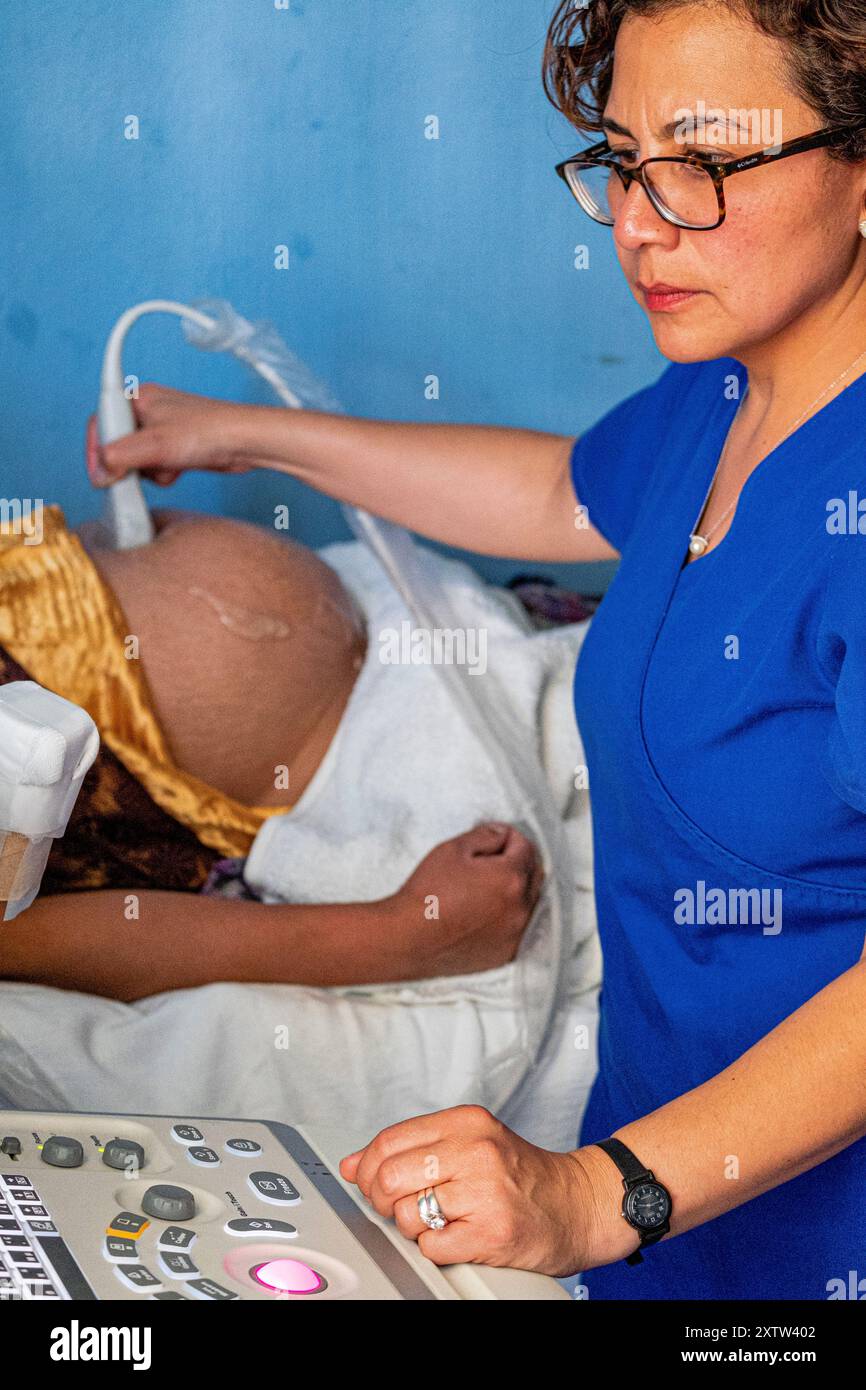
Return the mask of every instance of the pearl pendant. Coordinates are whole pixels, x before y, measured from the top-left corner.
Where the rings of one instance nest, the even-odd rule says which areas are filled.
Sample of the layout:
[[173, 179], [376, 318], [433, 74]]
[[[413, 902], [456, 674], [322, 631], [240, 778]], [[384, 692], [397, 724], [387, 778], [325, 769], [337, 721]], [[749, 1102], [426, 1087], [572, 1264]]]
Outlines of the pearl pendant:
[[690, 537], [689, 550], [692, 555], [702, 555], [706, 550], [709, 542], [702, 536], [696, 534]]

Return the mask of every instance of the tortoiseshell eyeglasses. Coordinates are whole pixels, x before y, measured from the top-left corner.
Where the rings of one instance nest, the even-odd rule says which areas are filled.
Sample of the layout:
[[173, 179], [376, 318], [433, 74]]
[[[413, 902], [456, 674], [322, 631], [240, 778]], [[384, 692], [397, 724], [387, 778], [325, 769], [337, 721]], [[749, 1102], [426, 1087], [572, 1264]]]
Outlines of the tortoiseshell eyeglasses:
[[676, 156], [651, 157], [634, 166], [629, 165], [603, 141], [556, 165], [556, 170], [586, 213], [594, 220], [605, 225], [613, 226], [633, 182], [640, 184], [655, 209], [664, 220], [684, 229], [709, 231], [721, 226], [726, 217], [724, 181], [733, 175], [808, 151], [836, 144], [849, 133], [830, 127], [734, 160], [690, 153]]

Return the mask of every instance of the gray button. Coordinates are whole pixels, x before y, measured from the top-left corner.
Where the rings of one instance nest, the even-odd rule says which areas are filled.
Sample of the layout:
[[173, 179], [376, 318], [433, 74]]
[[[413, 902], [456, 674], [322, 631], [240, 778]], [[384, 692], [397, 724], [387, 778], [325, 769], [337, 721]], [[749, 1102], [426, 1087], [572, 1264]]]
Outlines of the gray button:
[[115, 1273], [122, 1283], [138, 1291], [152, 1293], [162, 1288], [161, 1281], [157, 1278], [143, 1265], [129, 1265], [117, 1264], [115, 1268]]
[[230, 1235], [256, 1237], [263, 1233], [274, 1237], [291, 1238], [298, 1234], [296, 1227], [284, 1221], [267, 1218], [235, 1218], [228, 1221], [225, 1226], [225, 1231]]
[[228, 1290], [211, 1279], [204, 1278], [188, 1280], [185, 1287], [196, 1294], [199, 1298], [217, 1300], [234, 1300], [240, 1296], [236, 1293]]
[[173, 1225], [160, 1232], [158, 1236], [157, 1245], [160, 1250], [189, 1250], [197, 1238], [197, 1232], [180, 1226]]
[[42, 1161], [52, 1166], [66, 1168], [74, 1168], [82, 1165], [84, 1161], [84, 1151], [81, 1142], [74, 1138], [54, 1135], [50, 1137], [44, 1142], [41, 1152]]
[[225, 1143], [225, 1149], [230, 1153], [238, 1155], [256, 1155], [262, 1153], [262, 1146], [254, 1140], [243, 1138], [230, 1138]]
[[187, 1124], [176, 1124], [172, 1126], [171, 1135], [178, 1142], [185, 1145], [192, 1144], [199, 1144], [203, 1142], [204, 1137], [200, 1130], [194, 1126]]
[[135, 1141], [118, 1138], [114, 1138], [105, 1145], [102, 1156], [103, 1163], [112, 1168], [129, 1171], [137, 1171], [144, 1165], [145, 1157], [145, 1152], [141, 1144]]
[[33, 1186], [32, 1182], [26, 1175], [20, 1174], [6, 1174], [2, 1176], [2, 1180], [8, 1189], [19, 1187], [29, 1188]]
[[125, 1262], [138, 1263], [140, 1257], [136, 1241], [127, 1237], [107, 1236], [103, 1247], [105, 1256], [111, 1263], [121, 1263]]
[[200, 1270], [186, 1253], [182, 1252], [163, 1252], [160, 1256], [160, 1265], [172, 1278], [181, 1279], [188, 1279], [200, 1275]]
[[175, 1290], [165, 1290], [153, 1294], [154, 1299], [162, 1301], [187, 1301], [183, 1295]]
[[191, 1147], [187, 1149], [187, 1154], [190, 1161], [200, 1166], [216, 1166], [220, 1164], [220, 1157], [212, 1148], [206, 1147]]
[[279, 1173], [267, 1171], [256, 1171], [248, 1175], [248, 1182], [254, 1192], [264, 1201], [282, 1205], [300, 1202], [300, 1195], [289, 1179]]
[[182, 1222], [192, 1220], [196, 1213], [196, 1205], [194, 1195], [182, 1187], [166, 1184], [150, 1186], [144, 1193], [141, 1203], [143, 1209], [149, 1216], [162, 1220], [173, 1222]]
[[0, 1153], [11, 1158], [15, 1158], [20, 1156], [22, 1150], [21, 1141], [15, 1136], [5, 1136], [0, 1143]]

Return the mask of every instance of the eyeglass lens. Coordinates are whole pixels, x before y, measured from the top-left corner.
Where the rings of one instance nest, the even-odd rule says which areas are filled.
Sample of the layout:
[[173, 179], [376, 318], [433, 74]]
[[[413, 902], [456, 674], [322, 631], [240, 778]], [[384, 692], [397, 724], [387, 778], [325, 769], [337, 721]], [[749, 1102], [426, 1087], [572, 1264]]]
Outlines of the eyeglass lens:
[[[660, 209], [696, 228], [712, 226], [719, 221], [719, 203], [713, 178], [704, 169], [692, 164], [662, 161], [648, 164], [643, 172]], [[613, 170], [600, 165], [581, 166], [573, 163], [566, 168], [569, 183], [581, 204], [591, 217], [601, 221], [614, 222], [627, 195], [620, 178]]]

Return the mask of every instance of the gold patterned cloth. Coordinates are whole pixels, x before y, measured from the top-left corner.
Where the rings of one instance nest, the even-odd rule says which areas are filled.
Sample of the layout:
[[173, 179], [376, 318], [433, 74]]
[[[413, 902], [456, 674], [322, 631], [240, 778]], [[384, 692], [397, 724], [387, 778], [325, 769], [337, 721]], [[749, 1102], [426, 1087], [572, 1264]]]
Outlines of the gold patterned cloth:
[[40, 530], [34, 524], [0, 528], [0, 646], [31, 679], [85, 709], [95, 721], [104, 744], [165, 813], [190, 831], [198, 842], [224, 856], [245, 857], [259, 828], [270, 816], [283, 813], [286, 807], [248, 807], [183, 771], [174, 763], [153, 708], [151, 696], [139, 660], [127, 658], [127, 628], [120, 606], [77, 537], [69, 530], [60, 506], [41, 508], [41, 539], [33, 543]]

